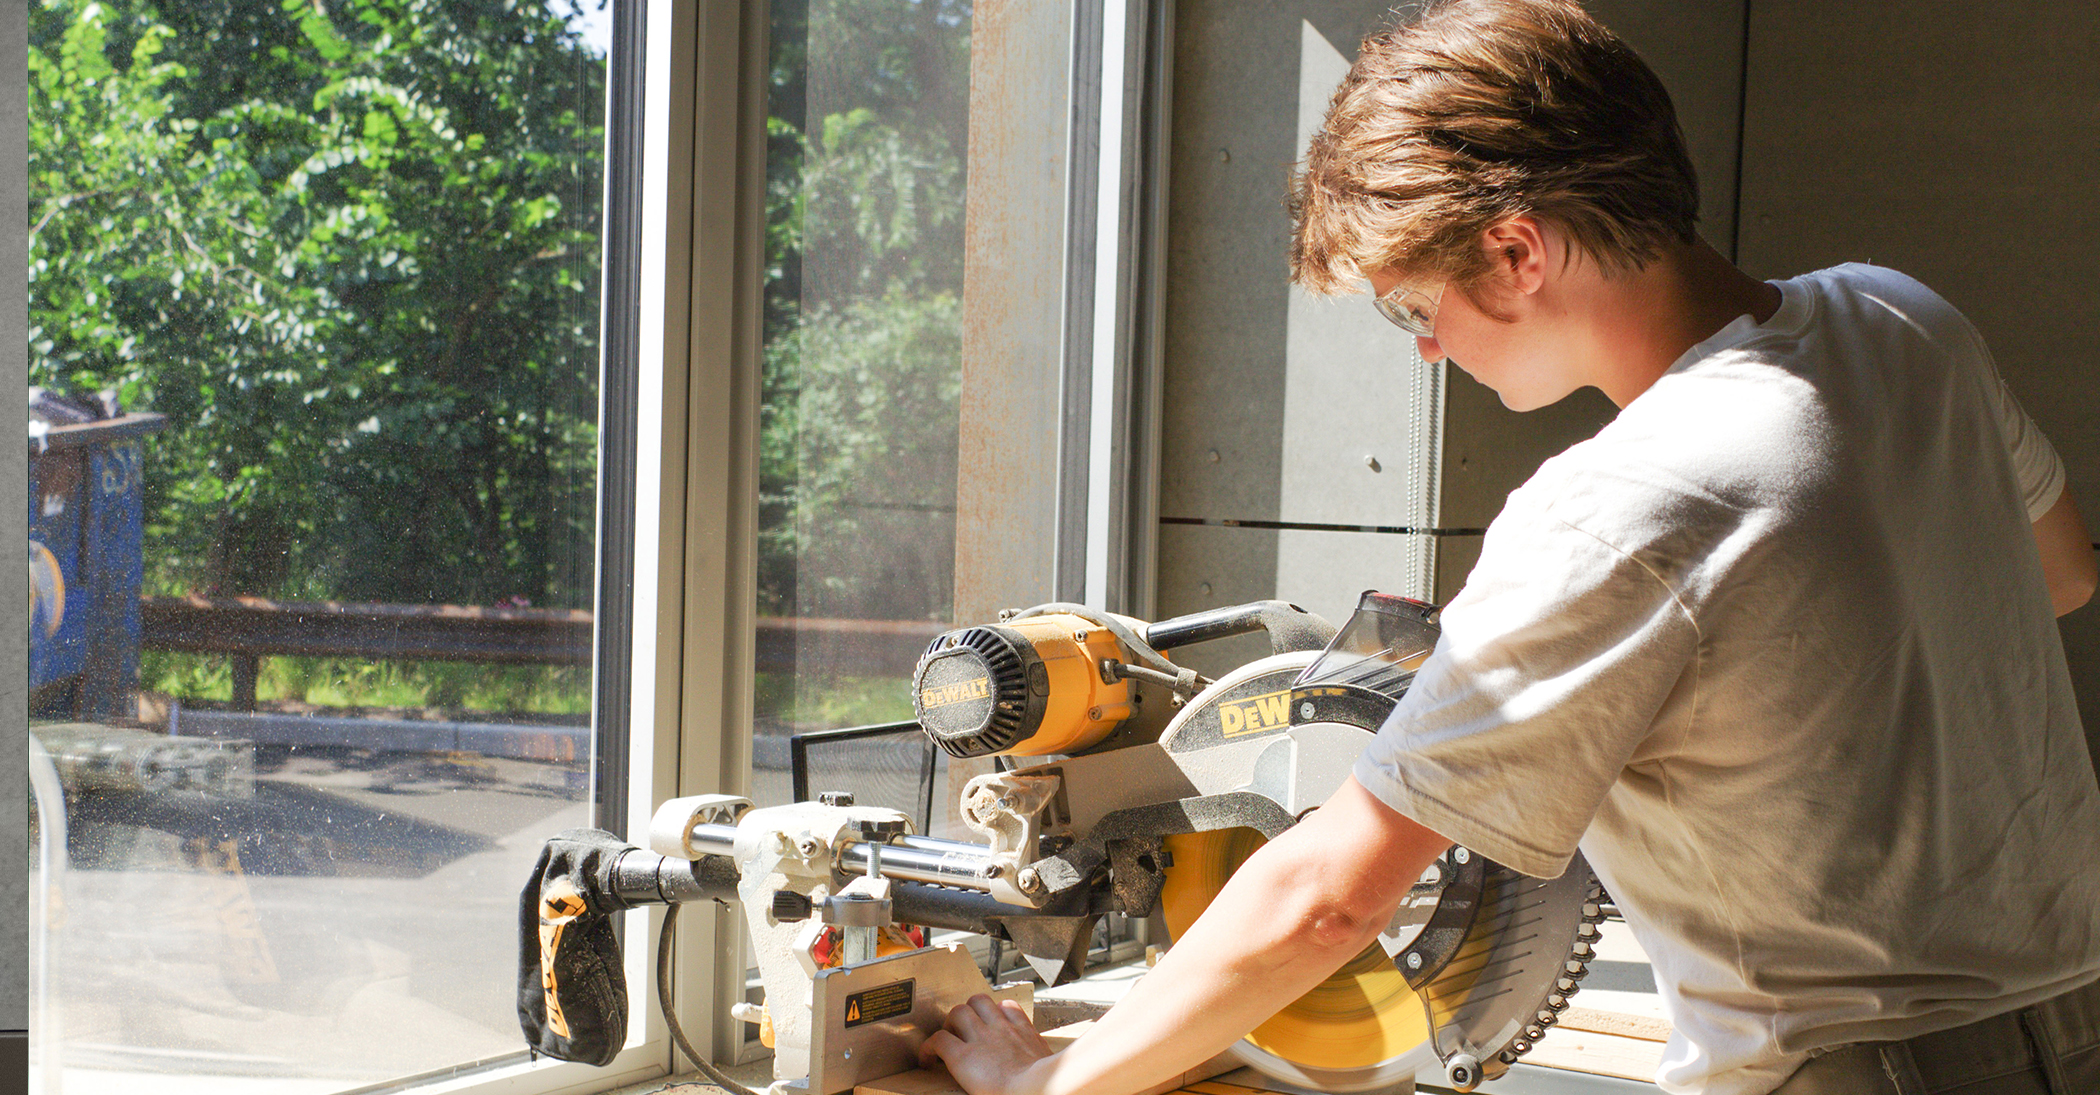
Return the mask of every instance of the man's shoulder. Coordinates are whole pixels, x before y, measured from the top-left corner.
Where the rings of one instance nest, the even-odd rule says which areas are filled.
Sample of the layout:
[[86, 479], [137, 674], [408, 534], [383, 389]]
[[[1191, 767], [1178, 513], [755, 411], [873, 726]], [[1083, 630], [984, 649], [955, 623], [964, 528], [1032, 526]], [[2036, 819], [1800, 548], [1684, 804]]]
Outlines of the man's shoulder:
[[1780, 537], [1804, 514], [1824, 506], [1842, 455], [1814, 390], [1783, 370], [1766, 368], [1748, 348], [1716, 369], [1669, 378], [1633, 403], [1599, 433], [1545, 462], [1510, 499], [1509, 515], [1535, 535], [1590, 537], [1642, 563], [1674, 589], [1684, 590], [1713, 577], [1695, 578], [1726, 555], [1721, 545]]
[[1822, 329], [1842, 332], [1861, 324], [1872, 326], [1894, 324], [1906, 327], [1954, 350], [1965, 351], [1981, 342], [1972, 324], [1949, 300], [1916, 278], [1894, 269], [1862, 263], [1846, 263], [1790, 279], [1810, 292], [1816, 301], [1815, 318]]
[[1614, 510], [1680, 509], [1695, 502], [1747, 505], [1743, 490], [1767, 491], [1776, 481], [1799, 481], [1803, 468], [1819, 461], [1829, 439], [1824, 406], [1814, 386], [1789, 368], [1787, 362], [1753, 345], [1725, 350], [1707, 367], [1665, 377], [1596, 434], [1544, 463], [1525, 488], [1556, 501], [1555, 509], [1565, 514], [1575, 511], [1564, 500], [1582, 498]]

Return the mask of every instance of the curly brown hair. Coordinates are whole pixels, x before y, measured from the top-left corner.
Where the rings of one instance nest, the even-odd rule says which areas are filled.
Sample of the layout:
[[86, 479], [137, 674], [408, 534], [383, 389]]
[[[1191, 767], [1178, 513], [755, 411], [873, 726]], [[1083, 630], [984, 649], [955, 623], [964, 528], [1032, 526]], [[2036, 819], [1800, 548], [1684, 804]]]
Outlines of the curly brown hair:
[[1610, 275], [1641, 268], [1671, 242], [1694, 241], [1699, 187], [1671, 101], [1662, 83], [1634, 51], [1572, 0], [1436, 0], [1415, 19], [1368, 36], [1333, 100], [1286, 200], [1294, 222], [1291, 275], [1306, 290], [1330, 294], [1354, 292], [1358, 279], [1375, 270], [1393, 270], [1413, 279], [1450, 281], [1471, 294], [1495, 269], [1478, 240], [1494, 224], [1525, 213], [1557, 226]]

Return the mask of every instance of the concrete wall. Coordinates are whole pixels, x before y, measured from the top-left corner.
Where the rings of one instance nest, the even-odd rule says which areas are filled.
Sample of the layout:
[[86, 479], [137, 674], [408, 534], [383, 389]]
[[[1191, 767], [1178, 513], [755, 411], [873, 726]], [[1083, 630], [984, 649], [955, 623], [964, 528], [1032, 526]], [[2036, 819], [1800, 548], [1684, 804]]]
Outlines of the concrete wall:
[[[1735, 236], [1744, 16], [1743, 0], [1689, 4], [1674, 0], [1591, 0], [1590, 10], [1640, 52], [1670, 89], [1701, 184], [1701, 234], [1725, 255], [1731, 252]], [[1551, 407], [1521, 415], [1507, 411], [1492, 391], [1453, 369], [1445, 422], [1443, 526], [1455, 529], [1485, 527], [1500, 510], [1510, 490], [1523, 483], [1544, 459], [1591, 435], [1616, 413], [1611, 404], [1596, 390], [1583, 390]], [[1444, 538], [1438, 568], [1437, 599], [1445, 602], [1457, 593], [1478, 554], [1478, 537], [1456, 536]]]
[[[1166, 276], [1160, 514], [1169, 520], [1408, 524], [1384, 474], [1365, 465], [1365, 454], [1394, 469], [1406, 468], [1407, 351], [1363, 303], [1312, 301], [1286, 282], [1289, 223], [1282, 204], [1292, 166], [1362, 37], [1382, 20], [1384, 5], [1353, 0], [1184, 0], [1176, 5]], [[1157, 614], [1163, 616], [1275, 595], [1340, 620], [1363, 587], [1401, 585], [1412, 537], [1168, 523], [1159, 530]], [[1229, 665], [1264, 649], [1250, 639], [1185, 654], [1208, 671]], [[1308, 400], [1319, 387], [1358, 396], [1328, 401], [1323, 424]], [[1292, 387], [1300, 392], [1293, 424]]]

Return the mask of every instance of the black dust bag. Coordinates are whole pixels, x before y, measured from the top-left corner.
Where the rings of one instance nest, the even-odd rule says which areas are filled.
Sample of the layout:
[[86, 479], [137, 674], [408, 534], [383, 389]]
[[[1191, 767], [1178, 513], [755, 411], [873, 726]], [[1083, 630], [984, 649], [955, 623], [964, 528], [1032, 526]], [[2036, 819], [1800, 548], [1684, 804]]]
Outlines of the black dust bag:
[[634, 847], [611, 833], [593, 829], [571, 829], [549, 839], [521, 896], [518, 1008], [521, 1027], [529, 1046], [537, 1053], [558, 1059], [602, 1066], [611, 1062], [626, 1042], [627, 999], [622, 956], [610, 914], [630, 907], [614, 897], [611, 874], [619, 855]]

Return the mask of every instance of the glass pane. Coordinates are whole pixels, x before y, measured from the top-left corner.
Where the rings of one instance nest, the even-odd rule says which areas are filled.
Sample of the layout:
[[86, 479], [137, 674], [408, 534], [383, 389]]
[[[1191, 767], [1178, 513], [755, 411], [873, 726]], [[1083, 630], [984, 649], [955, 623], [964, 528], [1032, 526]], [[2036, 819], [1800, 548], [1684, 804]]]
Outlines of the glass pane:
[[[909, 720], [911, 670], [929, 640], [947, 628], [952, 614], [971, 8], [960, 0], [775, 0], [773, 17], [762, 411], [758, 720], [753, 787], [761, 803], [789, 799], [789, 736], [797, 732]], [[905, 735], [896, 748], [912, 753], [874, 767], [917, 770], [919, 746]]]
[[39, 814], [65, 855], [45, 867], [51, 906], [33, 927], [63, 1091], [328, 1092], [516, 1053], [515, 898], [545, 834], [588, 822], [604, 88], [610, 16], [598, 0], [37, 1], [29, 18], [31, 683], [34, 730], [63, 788], [63, 818]]

